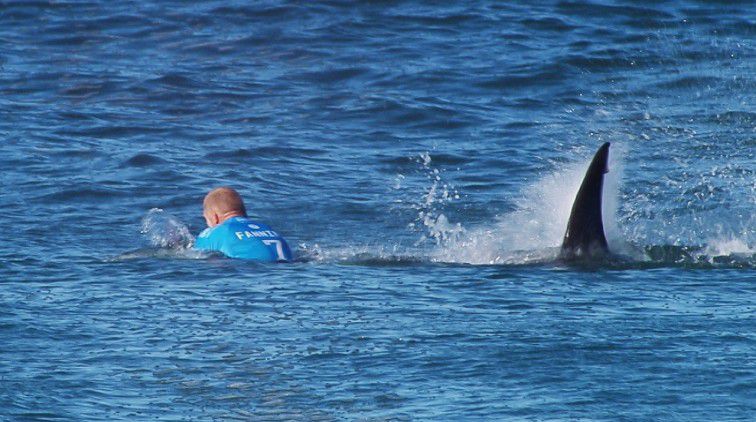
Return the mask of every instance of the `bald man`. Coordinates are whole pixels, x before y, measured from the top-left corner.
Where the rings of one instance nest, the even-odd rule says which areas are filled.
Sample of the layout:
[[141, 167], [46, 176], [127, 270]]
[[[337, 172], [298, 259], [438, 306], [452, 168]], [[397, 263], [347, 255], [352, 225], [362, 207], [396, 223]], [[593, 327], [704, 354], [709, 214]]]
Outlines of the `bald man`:
[[203, 215], [208, 226], [197, 238], [194, 247], [199, 250], [218, 251], [229, 257], [269, 262], [287, 262], [293, 259], [292, 254], [285, 240], [268, 226], [260, 222], [249, 219], [242, 198], [235, 189], [228, 187], [219, 187], [209, 192], [203, 202]]

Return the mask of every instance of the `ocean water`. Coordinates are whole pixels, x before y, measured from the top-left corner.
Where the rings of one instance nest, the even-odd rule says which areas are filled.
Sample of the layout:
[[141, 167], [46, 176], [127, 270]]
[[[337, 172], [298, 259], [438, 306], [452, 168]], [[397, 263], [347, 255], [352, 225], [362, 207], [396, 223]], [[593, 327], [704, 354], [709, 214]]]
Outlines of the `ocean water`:
[[[540, 2], [434, 1], [323, 2], [10, 0], [0, 2], [0, 214], [5, 226], [0, 257], [0, 420], [220, 420], [744, 420], [756, 419], [756, 4], [751, 1], [547, 1]], [[231, 184], [244, 195], [249, 210], [289, 239], [298, 262], [273, 265], [232, 260], [191, 251], [192, 238], [202, 229], [201, 200], [209, 188]], [[613, 143], [603, 211], [613, 260], [572, 265], [555, 260], [574, 194], [593, 151], [606, 141]]]

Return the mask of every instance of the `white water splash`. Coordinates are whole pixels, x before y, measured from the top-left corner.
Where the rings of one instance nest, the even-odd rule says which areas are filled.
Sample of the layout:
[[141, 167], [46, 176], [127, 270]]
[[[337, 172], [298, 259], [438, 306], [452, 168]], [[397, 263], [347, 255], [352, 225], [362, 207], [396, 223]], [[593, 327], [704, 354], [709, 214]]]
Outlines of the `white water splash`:
[[[314, 261], [334, 261], [351, 263], [400, 262], [421, 262], [425, 261], [479, 265], [524, 265], [553, 262], [557, 258], [574, 200], [592, 156], [579, 161], [561, 165], [552, 172], [525, 186], [516, 199], [516, 210], [499, 216], [493, 223], [472, 226], [450, 220], [444, 213], [445, 208], [460, 196], [454, 187], [443, 180], [443, 171], [432, 167], [433, 161], [429, 153], [423, 153], [416, 160], [428, 181], [426, 189], [414, 192], [416, 201], [407, 201], [417, 215], [410, 228], [421, 233], [420, 239], [411, 246], [377, 244], [344, 246], [328, 248], [300, 246], [300, 252]], [[610, 250], [632, 262], [641, 262], [706, 263], [711, 264], [735, 262], [739, 265], [751, 266], [756, 255], [756, 241], [753, 237], [754, 218], [739, 231], [733, 232], [723, 228], [709, 227], [717, 234], [708, 241], [679, 245], [682, 249], [673, 248], [659, 256], [659, 251], [665, 251], [666, 244], [647, 243], [644, 220], [637, 221], [637, 201], [632, 195], [621, 197], [626, 146], [615, 143], [611, 148], [608, 165], [609, 169], [604, 181], [603, 206], [604, 227]], [[627, 220], [628, 212], [633, 218]], [[403, 175], [400, 182], [406, 181]]]
[[148, 258], [171, 259], [205, 259], [215, 255], [210, 253], [193, 249], [194, 239], [187, 226], [174, 216], [158, 208], [153, 208], [143, 217], [140, 232], [150, 244], [150, 246], [131, 251], [106, 259], [109, 262], [114, 262]]
[[141, 232], [153, 247], [173, 249], [188, 249], [192, 247], [194, 243], [194, 238], [186, 225], [177, 218], [161, 209], [157, 208], [152, 208], [142, 220]]
[[742, 239], [732, 237], [730, 238], [723, 238], [713, 239], [707, 242], [707, 246], [704, 250], [704, 254], [709, 257], [715, 257], [735, 255], [751, 255], [756, 254], [756, 248], [752, 245], [750, 245]]
[[708, 262], [712, 262], [721, 257], [729, 257], [744, 258], [747, 260], [756, 258], [756, 230], [753, 229], [756, 227], [756, 216], [751, 216], [750, 220], [743, 225], [742, 229], [737, 232], [726, 232], [724, 228], [719, 227], [719, 235], [709, 239], [706, 243], [702, 253]]
[[[455, 236], [450, 237], [431, 254], [434, 261], [474, 264], [523, 264], [548, 261], [556, 259], [566, 228], [573, 202], [590, 161], [589, 160], [569, 164], [529, 185], [522, 191], [515, 211], [499, 216], [494, 224], [465, 230], [460, 226]], [[611, 151], [609, 164], [610, 172], [605, 179], [603, 210], [605, 229], [610, 246], [614, 250], [623, 248], [622, 236], [616, 220], [618, 190], [622, 167], [620, 158], [622, 149], [618, 148]], [[443, 225], [450, 224], [444, 220]]]

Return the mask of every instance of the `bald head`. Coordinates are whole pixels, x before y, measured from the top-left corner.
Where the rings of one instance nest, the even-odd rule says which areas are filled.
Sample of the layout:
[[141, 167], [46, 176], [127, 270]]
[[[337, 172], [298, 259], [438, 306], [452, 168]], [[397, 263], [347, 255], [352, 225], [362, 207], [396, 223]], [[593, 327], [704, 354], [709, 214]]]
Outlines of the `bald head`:
[[205, 197], [203, 203], [203, 214], [209, 227], [213, 227], [230, 218], [239, 216], [246, 217], [246, 209], [242, 199], [238, 192], [232, 188], [228, 187], [219, 187], [209, 192]]

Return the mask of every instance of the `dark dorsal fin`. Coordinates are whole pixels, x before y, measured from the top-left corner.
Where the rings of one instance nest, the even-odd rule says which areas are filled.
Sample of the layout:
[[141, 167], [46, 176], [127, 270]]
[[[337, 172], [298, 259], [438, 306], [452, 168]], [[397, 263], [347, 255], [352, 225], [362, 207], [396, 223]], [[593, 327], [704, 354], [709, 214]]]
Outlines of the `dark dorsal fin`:
[[606, 142], [599, 148], [587, 170], [574, 202], [561, 248], [560, 258], [569, 259], [605, 255], [608, 251], [607, 241], [605, 236], [602, 215], [602, 196], [604, 175], [607, 171], [608, 154], [610, 143]]

